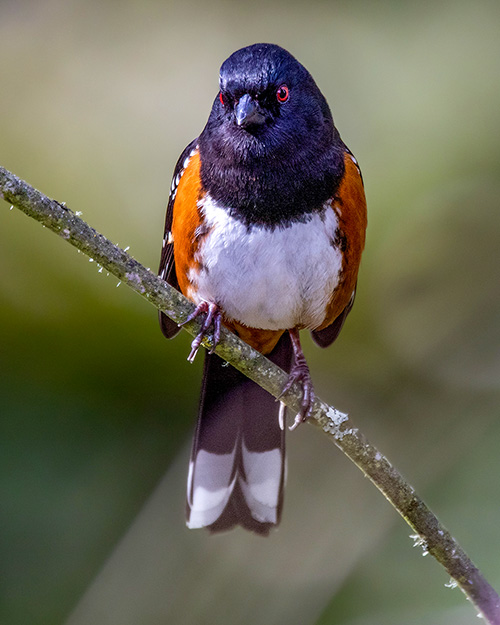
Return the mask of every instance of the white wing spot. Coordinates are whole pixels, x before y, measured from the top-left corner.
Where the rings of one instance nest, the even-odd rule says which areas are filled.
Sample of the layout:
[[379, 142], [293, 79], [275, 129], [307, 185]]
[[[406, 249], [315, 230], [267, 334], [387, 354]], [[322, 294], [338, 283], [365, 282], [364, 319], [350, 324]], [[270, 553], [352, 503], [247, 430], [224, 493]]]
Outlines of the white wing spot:
[[352, 161], [355, 165], [359, 174], [361, 174], [361, 171], [358, 163], [355, 157], [351, 154], [349, 154], [350, 157]]
[[170, 191], [170, 195], [169, 200], [174, 200], [177, 192], [177, 188], [184, 173], [191, 159], [196, 153], [198, 149], [198, 146], [195, 147], [184, 160], [182, 164], [182, 168], [176, 176], [172, 180]]

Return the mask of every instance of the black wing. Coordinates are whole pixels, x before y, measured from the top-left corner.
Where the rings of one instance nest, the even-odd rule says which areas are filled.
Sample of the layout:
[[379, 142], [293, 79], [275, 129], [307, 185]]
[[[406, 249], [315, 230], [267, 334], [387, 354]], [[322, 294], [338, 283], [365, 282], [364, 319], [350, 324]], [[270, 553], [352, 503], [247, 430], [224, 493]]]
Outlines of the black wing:
[[[186, 167], [185, 162], [189, 158], [190, 154], [197, 144], [198, 139], [194, 139], [184, 150], [179, 158], [175, 167], [167, 206], [162, 250], [158, 275], [176, 289], [180, 290], [176, 274], [174, 258], [174, 243], [171, 236], [171, 232], [173, 216], [173, 208], [178, 185], [183, 171]], [[160, 310], [159, 315], [159, 321], [162, 332], [166, 338], [172, 338], [178, 333], [179, 329], [178, 325]]]

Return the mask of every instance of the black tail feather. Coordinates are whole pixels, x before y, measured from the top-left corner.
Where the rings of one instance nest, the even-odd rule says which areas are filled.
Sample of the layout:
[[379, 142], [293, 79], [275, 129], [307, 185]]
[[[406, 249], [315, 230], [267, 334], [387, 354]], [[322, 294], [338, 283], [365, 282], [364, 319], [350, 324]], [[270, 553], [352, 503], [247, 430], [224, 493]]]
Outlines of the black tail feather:
[[[205, 527], [215, 532], [228, 530], [238, 524], [253, 532], [265, 535], [280, 521], [285, 477], [285, 432], [280, 429], [278, 417], [280, 404], [270, 395], [242, 374], [215, 355], [206, 354], [198, 422], [195, 434], [189, 472], [187, 500], [187, 523], [189, 527]], [[286, 371], [290, 370], [292, 351], [289, 336], [285, 332], [269, 357]]]

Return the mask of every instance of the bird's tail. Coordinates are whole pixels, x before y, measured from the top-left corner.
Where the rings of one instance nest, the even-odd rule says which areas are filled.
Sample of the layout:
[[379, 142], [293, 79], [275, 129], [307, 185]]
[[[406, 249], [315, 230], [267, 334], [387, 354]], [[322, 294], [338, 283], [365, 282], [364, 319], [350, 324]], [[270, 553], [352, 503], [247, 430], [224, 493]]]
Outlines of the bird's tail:
[[[217, 356], [206, 353], [197, 429], [194, 438], [188, 478], [187, 499], [187, 525], [191, 528], [205, 527], [214, 532], [229, 530], [238, 524], [251, 531], [265, 535], [280, 522], [286, 469], [285, 448], [285, 433], [279, 423], [280, 404], [269, 394]], [[289, 335], [285, 332], [268, 358], [289, 372], [291, 363], [292, 351]]]

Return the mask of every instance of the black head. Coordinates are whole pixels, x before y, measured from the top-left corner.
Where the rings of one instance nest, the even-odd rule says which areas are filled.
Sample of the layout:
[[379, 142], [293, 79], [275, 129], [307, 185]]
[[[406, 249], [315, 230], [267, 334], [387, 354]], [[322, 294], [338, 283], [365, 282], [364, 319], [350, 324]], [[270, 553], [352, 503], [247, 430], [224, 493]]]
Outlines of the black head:
[[335, 128], [328, 104], [308, 71], [286, 50], [274, 44], [255, 44], [234, 52], [221, 66], [219, 84], [220, 90], [215, 99], [209, 119], [199, 141], [202, 158], [202, 179], [205, 186], [216, 199], [252, 220], [263, 221], [281, 219], [275, 215], [310, 212], [319, 208], [333, 194], [335, 183], [343, 173], [342, 144]]

